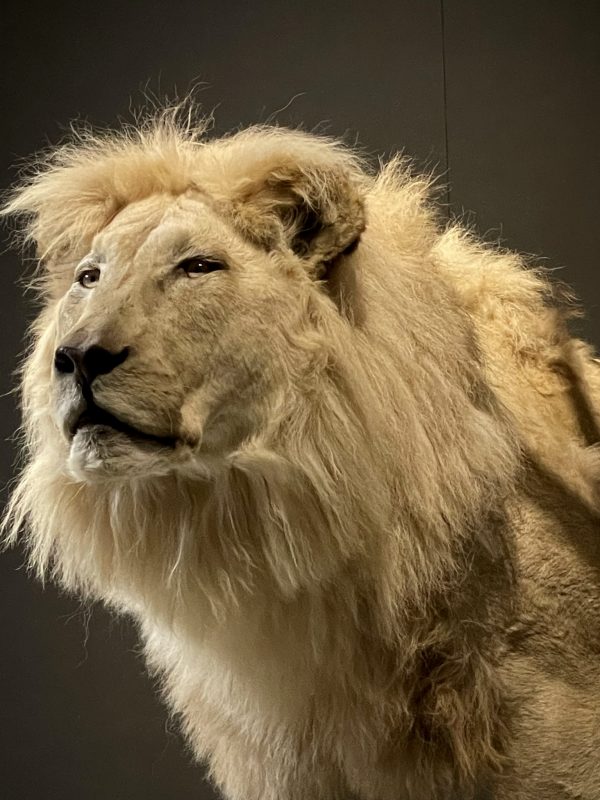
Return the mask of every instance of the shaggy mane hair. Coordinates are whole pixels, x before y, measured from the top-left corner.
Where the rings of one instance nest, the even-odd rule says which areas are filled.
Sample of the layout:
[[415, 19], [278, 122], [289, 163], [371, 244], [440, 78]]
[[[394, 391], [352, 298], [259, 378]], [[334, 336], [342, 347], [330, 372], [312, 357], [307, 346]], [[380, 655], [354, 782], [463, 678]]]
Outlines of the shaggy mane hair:
[[[516, 601], [517, 570], [514, 511], [528, 462], [545, 468], [595, 514], [598, 510], [597, 398], [600, 382], [588, 348], [570, 337], [548, 281], [515, 254], [482, 244], [459, 225], [442, 226], [430, 204], [430, 183], [395, 158], [376, 174], [354, 153], [333, 139], [260, 125], [211, 142], [205, 135], [206, 124], [169, 112], [120, 132], [78, 134], [37, 164], [1, 212], [19, 218], [26, 239], [34, 242], [42, 265], [37, 283], [44, 308], [32, 328], [30, 349], [23, 370], [23, 467], [4, 521], [9, 543], [24, 529], [30, 564], [41, 579], [48, 575], [70, 591], [100, 599], [138, 620], [151, 667], [162, 675], [166, 699], [226, 795], [237, 800], [308, 800], [356, 797], [378, 800], [441, 798], [460, 791], [463, 799], [490, 783], [508, 764], [510, 703], [500, 668]], [[271, 252], [287, 241], [295, 259], [305, 257], [312, 290], [297, 298], [303, 324], [288, 332], [290, 343], [311, 363], [310, 375], [287, 375], [301, 387], [293, 401], [272, 401], [268, 425], [225, 456], [184, 471], [100, 482], [76, 481], [64, 468], [64, 445], [48, 412], [57, 309], [74, 267], [96, 236], [125, 206], [155, 194], [180, 194], [199, 192], [237, 232]], [[308, 254], [306, 238], [319, 218], [319, 255]]]

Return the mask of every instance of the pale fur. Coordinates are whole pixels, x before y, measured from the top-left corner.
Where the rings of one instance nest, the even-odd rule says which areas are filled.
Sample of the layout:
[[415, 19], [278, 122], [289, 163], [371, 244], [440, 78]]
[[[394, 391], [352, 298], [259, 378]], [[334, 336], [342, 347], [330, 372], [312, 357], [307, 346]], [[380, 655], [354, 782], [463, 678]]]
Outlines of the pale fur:
[[[600, 798], [600, 661], [598, 448], [600, 372], [586, 346], [571, 338], [549, 283], [517, 255], [482, 244], [458, 225], [441, 226], [429, 201], [429, 184], [396, 158], [373, 175], [358, 156], [334, 140], [272, 127], [255, 127], [211, 142], [201, 125], [169, 112], [118, 133], [76, 135], [37, 166], [4, 208], [36, 244], [42, 263], [38, 283], [43, 300], [23, 374], [24, 466], [5, 519], [9, 542], [24, 528], [31, 566], [70, 589], [103, 601], [137, 620], [150, 667], [162, 678], [166, 700], [224, 795], [232, 800], [378, 800]], [[131, 360], [94, 382], [94, 395], [115, 414], [152, 433], [179, 437], [174, 450], [66, 438], [60, 424], [72, 390], [53, 370], [54, 348], [76, 336], [98, 337], [108, 347], [135, 347]], [[231, 270], [178, 284], [162, 269], [182, 238], [196, 236], [230, 263]], [[74, 266], [92, 250], [100, 255], [106, 275], [92, 296], [71, 288]]]

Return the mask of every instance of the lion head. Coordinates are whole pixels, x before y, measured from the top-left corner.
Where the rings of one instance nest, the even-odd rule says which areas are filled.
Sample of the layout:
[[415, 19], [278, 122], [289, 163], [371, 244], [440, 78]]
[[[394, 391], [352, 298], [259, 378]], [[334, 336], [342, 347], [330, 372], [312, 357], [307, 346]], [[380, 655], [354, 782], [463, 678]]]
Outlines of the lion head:
[[106, 146], [93, 159], [90, 150], [62, 154], [63, 164], [48, 171], [15, 199], [11, 209], [35, 213], [33, 232], [48, 275], [48, 301], [42, 350], [45, 408], [36, 408], [50, 419], [47, 445], [62, 454], [66, 471], [77, 480], [93, 481], [198, 468], [229, 454], [246, 438], [263, 434], [308, 386], [327, 354], [308, 329], [306, 320], [331, 313], [318, 278], [357, 241], [365, 224], [355, 162], [333, 144], [316, 149], [312, 139], [299, 133], [254, 129], [213, 144], [173, 143], [163, 125], [133, 155], [124, 141], [119, 149]]

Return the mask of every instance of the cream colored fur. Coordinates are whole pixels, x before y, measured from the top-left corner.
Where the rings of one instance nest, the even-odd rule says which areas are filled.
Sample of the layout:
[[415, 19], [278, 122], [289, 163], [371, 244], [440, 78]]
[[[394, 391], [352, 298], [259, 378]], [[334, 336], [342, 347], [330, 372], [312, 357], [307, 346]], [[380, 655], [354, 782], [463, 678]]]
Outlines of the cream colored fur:
[[[600, 799], [600, 705], [599, 369], [586, 346], [570, 337], [549, 283], [514, 254], [483, 245], [457, 225], [442, 227], [430, 205], [428, 181], [415, 176], [396, 158], [374, 176], [355, 154], [330, 139], [272, 127], [256, 127], [210, 142], [198, 126], [167, 113], [137, 127], [103, 135], [81, 134], [42, 161], [4, 208], [36, 244], [41, 266], [37, 282], [43, 302], [23, 372], [24, 467], [5, 519], [8, 542], [24, 529], [32, 567], [70, 589], [103, 601], [137, 620], [151, 669], [161, 676], [166, 700], [224, 795], [232, 800]], [[95, 402], [145, 433], [176, 438], [175, 447], [131, 440], [123, 433], [65, 433], [64, 418], [77, 399], [73, 380], [52, 368], [58, 345], [94, 343], [115, 351], [132, 348], [125, 363], [92, 383]], [[226, 268], [190, 279], [176, 264], [195, 254], [221, 260]], [[74, 269], [91, 253], [102, 272], [97, 287], [88, 290], [73, 282]]]

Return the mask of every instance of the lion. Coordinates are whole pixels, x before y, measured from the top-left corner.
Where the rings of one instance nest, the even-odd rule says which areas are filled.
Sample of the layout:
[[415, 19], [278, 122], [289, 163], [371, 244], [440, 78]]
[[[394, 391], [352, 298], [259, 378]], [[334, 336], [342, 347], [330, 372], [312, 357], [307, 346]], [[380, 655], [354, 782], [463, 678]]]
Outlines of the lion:
[[22, 371], [23, 465], [4, 519], [5, 542], [24, 536], [33, 572], [135, 619], [148, 663], [196, 756], [228, 800], [598, 800], [600, 796], [600, 458], [600, 371], [591, 347], [569, 333], [570, 305], [546, 276], [515, 253], [483, 242], [458, 222], [442, 223], [429, 176], [418, 175], [401, 156], [375, 170], [353, 149], [330, 137], [262, 124], [218, 138], [207, 137], [207, 124], [169, 109], [113, 132], [78, 132], [36, 164], [2, 209], [35, 246], [40, 266], [35, 278], [41, 304]]

